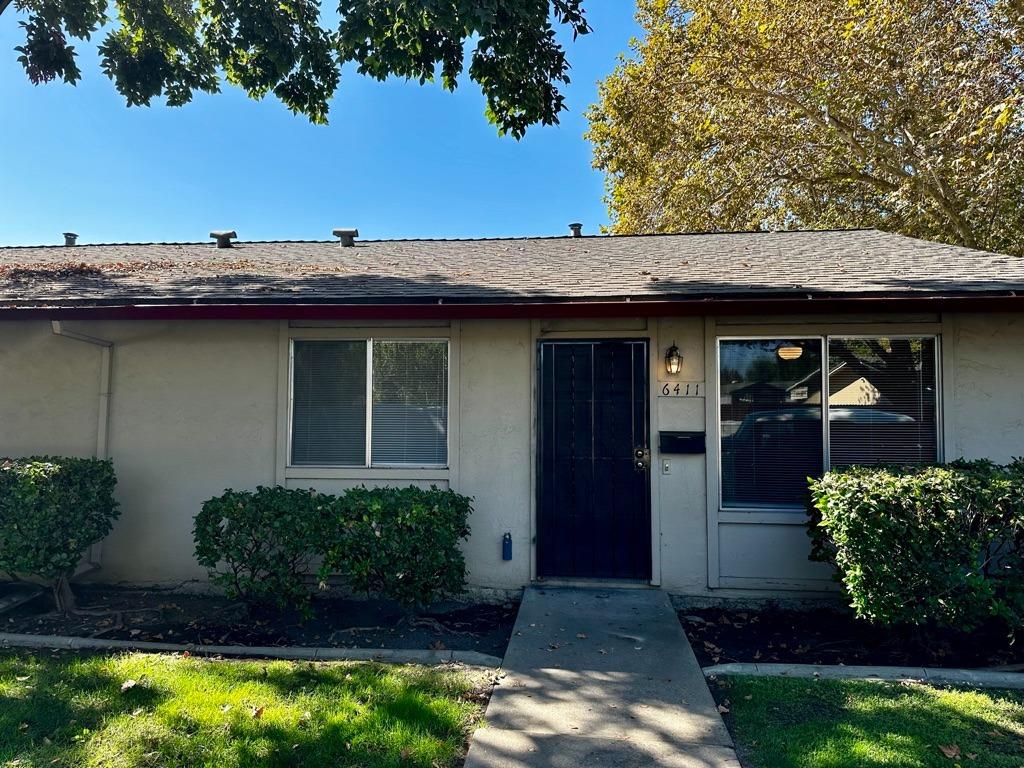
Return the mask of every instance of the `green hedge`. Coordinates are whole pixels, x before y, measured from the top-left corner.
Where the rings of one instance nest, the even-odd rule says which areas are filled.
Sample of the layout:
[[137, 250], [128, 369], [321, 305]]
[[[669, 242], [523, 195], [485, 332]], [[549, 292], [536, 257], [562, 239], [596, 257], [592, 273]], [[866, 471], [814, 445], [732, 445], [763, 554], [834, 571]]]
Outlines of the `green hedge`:
[[333, 525], [335, 498], [309, 490], [262, 486], [253, 491], [228, 491], [205, 502], [195, 519], [193, 532], [196, 558], [201, 565], [207, 568], [212, 581], [223, 588], [229, 597], [241, 600], [251, 607], [270, 605], [283, 609], [294, 606], [304, 611], [312, 594], [308, 583], [313, 561], [324, 532]]
[[325, 551], [321, 577], [337, 573], [352, 590], [394, 600], [407, 606], [422, 606], [462, 590], [465, 579], [465, 561], [458, 543], [469, 536], [468, 517], [471, 511], [471, 500], [454, 492], [433, 487], [427, 490], [411, 486], [404, 488], [355, 488], [348, 491], [339, 499], [339, 523]]
[[13, 459], [0, 459], [0, 570], [13, 574], [27, 574], [46, 579], [52, 586], [58, 609], [67, 610], [74, 600], [67, 582], [88, 548], [109, 533], [119, 513], [118, 505], [113, 496], [116, 480], [112, 461], [98, 459], [43, 456]]
[[831, 472], [811, 483], [812, 506], [809, 532], [813, 541], [812, 558], [833, 564], [858, 616], [874, 622], [923, 624], [928, 622], [967, 631], [990, 619], [1003, 619], [1010, 627], [1018, 627], [1024, 615], [1024, 464], [1019, 460], [1005, 467], [985, 461], [956, 462], [943, 466], [854, 468]]
[[209, 570], [212, 581], [224, 588], [227, 594], [251, 605], [307, 606], [315, 588], [310, 563], [321, 560], [320, 581], [336, 575], [353, 591], [394, 600], [409, 606], [422, 605], [461, 591], [465, 580], [465, 562], [458, 542], [469, 535], [470, 499], [448, 490], [409, 488], [354, 488], [337, 497], [306, 490], [259, 487], [255, 492], [230, 490], [205, 502], [195, 521], [194, 534], [197, 561]]

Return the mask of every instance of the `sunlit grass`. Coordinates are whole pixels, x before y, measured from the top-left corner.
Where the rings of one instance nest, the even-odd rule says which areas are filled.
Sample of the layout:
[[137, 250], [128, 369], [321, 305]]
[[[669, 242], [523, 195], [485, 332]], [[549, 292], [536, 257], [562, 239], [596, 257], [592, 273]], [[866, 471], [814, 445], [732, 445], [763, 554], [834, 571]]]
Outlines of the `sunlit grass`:
[[467, 736], [480, 717], [480, 707], [464, 696], [479, 682], [467, 674], [412, 666], [390, 666], [365, 663], [328, 663], [219, 661], [163, 655], [86, 656], [8, 653], [0, 655], [0, 766], [92, 766], [108, 768], [187, 766], [274, 768], [281, 766], [327, 767], [444, 766], [460, 764]]
[[[1024, 764], [1024, 692], [945, 689], [923, 685], [768, 678], [723, 678], [732, 726], [744, 764], [756, 768], [949, 768], [975, 766], [979, 768], [1022, 768]], [[943, 753], [941, 747], [951, 750], [952, 758]]]

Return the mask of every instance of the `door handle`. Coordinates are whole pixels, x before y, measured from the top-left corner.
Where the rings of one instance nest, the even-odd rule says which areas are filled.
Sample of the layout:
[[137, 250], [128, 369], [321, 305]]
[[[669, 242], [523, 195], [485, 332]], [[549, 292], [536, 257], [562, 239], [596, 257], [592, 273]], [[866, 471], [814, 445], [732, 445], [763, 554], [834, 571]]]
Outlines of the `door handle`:
[[643, 472], [649, 470], [651, 462], [651, 453], [649, 449], [645, 448], [637, 448], [634, 452], [634, 469], [639, 472]]

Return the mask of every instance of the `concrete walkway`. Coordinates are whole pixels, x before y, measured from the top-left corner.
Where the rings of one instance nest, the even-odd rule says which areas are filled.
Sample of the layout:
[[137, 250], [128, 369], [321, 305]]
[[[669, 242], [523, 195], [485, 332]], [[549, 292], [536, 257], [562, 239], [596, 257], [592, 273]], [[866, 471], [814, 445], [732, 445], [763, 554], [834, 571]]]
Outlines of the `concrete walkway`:
[[486, 713], [487, 726], [475, 732], [465, 768], [586, 768], [663, 766], [667, 768], [739, 768], [729, 735], [711, 697], [704, 678], [666, 594], [657, 590], [527, 589], [503, 664], [507, 675], [495, 689]]

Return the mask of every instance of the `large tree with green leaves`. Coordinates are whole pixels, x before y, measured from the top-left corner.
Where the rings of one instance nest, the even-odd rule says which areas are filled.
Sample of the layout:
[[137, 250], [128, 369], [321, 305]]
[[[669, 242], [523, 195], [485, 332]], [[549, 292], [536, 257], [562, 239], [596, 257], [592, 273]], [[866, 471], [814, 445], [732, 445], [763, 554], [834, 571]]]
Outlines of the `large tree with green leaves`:
[[360, 73], [380, 79], [393, 75], [425, 82], [439, 78], [444, 87], [453, 90], [466, 65], [467, 42], [470, 46], [468, 73], [486, 95], [488, 116], [502, 131], [521, 138], [529, 124], [556, 124], [565, 102], [558, 86], [568, 83], [568, 61], [555, 35], [555, 24], [567, 25], [575, 36], [589, 31], [580, 0], [340, 0], [329, 26], [316, 0], [0, 0], [0, 14], [13, 9], [26, 36], [18, 57], [33, 84], [59, 79], [74, 84], [81, 76], [72, 39], [86, 40], [98, 33], [104, 34], [99, 49], [103, 69], [130, 105], [147, 105], [162, 96], [170, 106], [186, 104], [197, 91], [215, 93], [223, 81], [239, 86], [256, 99], [272, 93], [293, 111], [319, 124], [327, 121], [329, 101], [339, 86], [341, 66], [352, 61]]
[[1024, 117], [1023, 4], [1018, 0], [640, 0], [638, 18], [646, 33], [633, 52], [601, 86], [599, 102], [589, 112], [596, 167], [605, 171], [614, 232], [873, 226], [953, 243], [1024, 255]]

